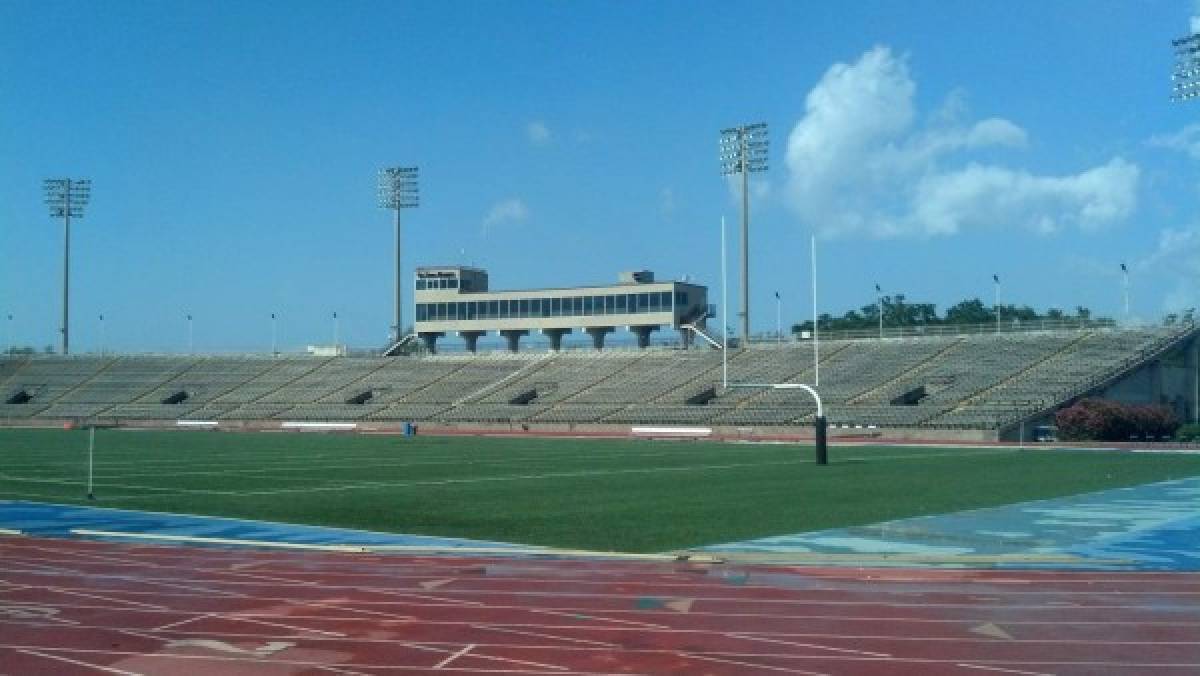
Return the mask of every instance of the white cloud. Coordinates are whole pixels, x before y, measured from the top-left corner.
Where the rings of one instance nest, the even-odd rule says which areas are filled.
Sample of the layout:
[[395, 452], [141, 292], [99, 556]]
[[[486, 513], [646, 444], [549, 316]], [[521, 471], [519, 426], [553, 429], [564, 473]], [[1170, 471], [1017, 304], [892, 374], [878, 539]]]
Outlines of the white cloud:
[[826, 235], [857, 233], [877, 236], [948, 235], [970, 228], [1020, 226], [1043, 234], [1069, 227], [1092, 229], [1125, 219], [1135, 209], [1140, 168], [1120, 158], [1069, 176], [1048, 176], [972, 161], [971, 154], [987, 149], [1021, 149], [1028, 144], [1027, 132], [1015, 123], [1002, 118], [988, 118], [972, 123], [964, 122], [967, 112], [963, 92], [953, 91], [926, 124], [919, 124], [914, 102], [916, 86], [904, 57], [898, 57], [885, 47], [875, 47], [853, 64], [835, 63], [808, 94], [805, 113], [788, 135], [785, 162], [788, 169], [785, 199], [806, 224]]
[[1193, 15], [1190, 17], [1189, 22], [1190, 32], [1193, 34], [1200, 33], [1200, 0], [1194, 0], [1192, 4], [1193, 6]]
[[1179, 131], [1172, 134], [1157, 135], [1150, 138], [1149, 145], [1156, 147], [1173, 150], [1185, 153], [1193, 159], [1200, 159], [1200, 123], [1193, 123], [1184, 127]]
[[526, 130], [527, 137], [532, 144], [539, 146], [543, 146], [549, 144], [552, 139], [552, 133], [548, 126], [542, 121], [532, 121], [527, 125]]
[[522, 200], [518, 198], [508, 198], [493, 205], [483, 219], [482, 224], [485, 237], [493, 228], [500, 226], [520, 223], [526, 221], [529, 215], [529, 210]]

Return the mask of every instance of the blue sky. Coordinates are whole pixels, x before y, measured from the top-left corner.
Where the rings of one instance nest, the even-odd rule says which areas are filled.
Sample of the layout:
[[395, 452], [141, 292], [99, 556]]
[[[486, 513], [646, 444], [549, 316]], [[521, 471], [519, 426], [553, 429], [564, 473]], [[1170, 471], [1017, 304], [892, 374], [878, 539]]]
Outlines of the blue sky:
[[16, 344], [57, 343], [62, 226], [48, 217], [39, 190], [45, 176], [87, 176], [93, 180], [93, 202], [73, 229], [72, 346], [81, 352], [99, 346], [98, 315], [104, 314], [108, 349], [179, 350], [186, 348], [186, 314], [194, 314], [196, 350], [264, 350], [270, 344], [270, 312], [280, 314], [280, 342], [288, 348], [329, 341], [334, 310], [350, 345], [380, 345], [390, 324], [391, 236], [389, 215], [375, 206], [375, 170], [386, 165], [421, 166], [422, 206], [406, 213], [404, 266], [463, 262], [486, 266], [496, 289], [604, 283], [624, 269], [651, 268], [662, 277], [692, 276], [719, 293], [718, 220], [725, 214], [735, 243], [738, 205], [717, 167], [717, 130], [741, 122], [767, 121], [772, 131], [771, 168], [755, 186], [751, 238], [754, 330], [774, 329], [774, 291], [783, 296], [785, 322], [808, 316], [808, 238], [819, 232], [821, 309], [839, 312], [873, 301], [873, 285], [942, 307], [968, 296], [992, 297], [991, 274], [1001, 274], [1005, 301], [1121, 314], [1119, 262], [1131, 264], [1134, 314], [1148, 321], [1200, 301], [1200, 106], [1170, 102], [1171, 39], [1187, 33], [1195, 7], [1185, 2], [615, 2], [77, 3], [8, 1], [0, 7], [0, 309]]

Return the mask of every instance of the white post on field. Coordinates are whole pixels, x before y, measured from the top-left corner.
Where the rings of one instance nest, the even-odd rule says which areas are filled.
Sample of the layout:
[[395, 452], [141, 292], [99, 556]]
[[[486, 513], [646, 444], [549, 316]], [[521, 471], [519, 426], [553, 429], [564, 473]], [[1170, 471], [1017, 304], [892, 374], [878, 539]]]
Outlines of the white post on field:
[[728, 335], [727, 312], [728, 305], [727, 290], [726, 229], [725, 219], [722, 215], [721, 222], [721, 269], [722, 297], [721, 301], [722, 315], [721, 321], [722, 325], [722, 372], [723, 378], [722, 382], [723, 388], [728, 389]]
[[93, 488], [94, 466], [94, 454], [95, 428], [93, 425], [89, 430], [88, 459], [87, 500], [95, 500]]
[[811, 237], [811, 275], [813, 315], [813, 332], [814, 348], [813, 352], [814, 366], [814, 386], [819, 387], [820, 383], [819, 378], [819, 335], [817, 301], [817, 274], [816, 243], [815, 233]]

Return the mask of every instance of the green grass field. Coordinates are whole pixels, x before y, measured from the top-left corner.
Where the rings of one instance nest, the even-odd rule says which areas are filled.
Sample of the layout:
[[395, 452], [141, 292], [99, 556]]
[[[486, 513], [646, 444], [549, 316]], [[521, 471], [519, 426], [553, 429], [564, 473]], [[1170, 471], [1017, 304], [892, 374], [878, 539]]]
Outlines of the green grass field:
[[[1039, 450], [870, 447], [831, 447], [829, 466], [814, 466], [811, 446], [615, 440], [362, 436], [307, 434], [99, 430], [96, 437], [95, 490], [100, 506], [225, 516], [592, 549], [639, 552], [660, 551], [1052, 497], [1200, 474], [1199, 456]], [[65, 503], [85, 503], [87, 431], [0, 429], [0, 498]]]

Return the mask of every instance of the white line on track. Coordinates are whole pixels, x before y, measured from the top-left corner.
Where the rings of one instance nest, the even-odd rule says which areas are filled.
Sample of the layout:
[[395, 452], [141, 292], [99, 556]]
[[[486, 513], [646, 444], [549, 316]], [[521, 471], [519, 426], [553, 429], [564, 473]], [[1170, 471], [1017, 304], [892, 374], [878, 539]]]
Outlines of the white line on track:
[[149, 629], [150, 632], [155, 632], [164, 631], [170, 629], [174, 629], [185, 624], [208, 618], [214, 615], [211, 613], [203, 613], [194, 616]]
[[459, 651], [447, 657], [433, 667], [435, 669], [441, 669], [460, 657], [466, 654], [475, 648], [477, 644], [468, 644]]
[[776, 671], [783, 671], [795, 674], [802, 674], [810, 676], [832, 676], [823, 672], [806, 671], [787, 667], [781, 667], [747, 662], [680, 651], [676, 653], [685, 658], [694, 659], [706, 660], [735, 665], [745, 667], [749, 667], [755, 670], [764, 669]]
[[[978, 604], [966, 603], [940, 603], [913, 601], [903, 603], [872, 600], [792, 599], [757, 599], [750, 601], [734, 598], [693, 596], [694, 600], [715, 603], [726, 601], [737, 603], [766, 603], [798, 606], [802, 608], [825, 606], [833, 608], [866, 607], [903, 608], [958, 608], [980, 611]], [[277, 596], [260, 596], [226, 589], [216, 590], [173, 582], [148, 576], [106, 575], [92, 575], [93, 580], [106, 578], [179, 588], [209, 595], [219, 594], [240, 599], [300, 603], [322, 607], [329, 602], [296, 601], [290, 598]], [[512, 590], [500, 590], [487, 592], [444, 590], [444, 595], [465, 594], [485, 594], [506, 598], [548, 597], [554, 599], [565, 598], [569, 599], [590, 598], [610, 599], [616, 597], [635, 599], [638, 595], [601, 594]], [[745, 618], [756, 617], [818, 617], [853, 620], [859, 618], [843, 615], [781, 615], [777, 613], [725, 612], [714, 610], [692, 610], [689, 615]], [[1056, 610], [1060, 611], [1085, 610], [1089, 615], [1101, 610], [1140, 609], [1138, 605], [1093, 605], [1078, 609], [1064, 608], [1047, 608], [1043, 603], [1022, 603], [997, 606], [1009, 610]], [[558, 608], [541, 608], [531, 609], [525, 606], [484, 602], [488, 608], [519, 608], [541, 613], [574, 616], [578, 614], [574, 604]], [[1095, 625], [1116, 624], [1141, 624], [1137, 622], [1071, 619], [1071, 623]], [[257, 582], [228, 580], [219, 582], [227, 587], [260, 587]], [[464, 605], [461, 601], [425, 595], [441, 605]], [[600, 617], [613, 622], [620, 622], [642, 626], [664, 627], [658, 624]], [[594, 612], [603, 613], [644, 613], [657, 611], [604, 609]], [[382, 605], [395, 605], [395, 601], [358, 601], [359, 606]], [[932, 621], [918, 618], [904, 618], [904, 622]], [[408, 595], [402, 590], [393, 590], [390, 595]], [[52, 588], [69, 594], [69, 587]], [[126, 591], [121, 593], [154, 594], [149, 592]], [[1030, 622], [1030, 624], [1055, 624], [1047, 621]], [[132, 604], [137, 602], [98, 598]], [[352, 612], [363, 609], [341, 608]], [[977, 618], [967, 618], [960, 621], [972, 621]], [[139, 604], [165, 609], [161, 606]], [[89, 594], [76, 592], [84, 597]]]
[[608, 648], [621, 648], [619, 644], [594, 640], [560, 636], [556, 635], [537, 632], [519, 630], [488, 624], [475, 624], [470, 626], [473, 628], [512, 634], [536, 637], [603, 647]]
[[76, 660], [62, 656], [49, 654], [35, 650], [29, 649], [18, 649], [17, 652], [33, 655], [51, 660], [55, 660], [79, 666], [84, 666], [98, 671], [125, 676], [143, 676], [138, 672], [132, 672]]
[[[341, 670], [342, 666], [299, 660], [286, 660], [274, 658], [266, 661], [259, 657], [249, 657], [218, 655], [202, 655], [171, 653], [147, 654], [124, 650], [111, 650], [72, 648], [53, 648], [60, 652], [80, 653], [89, 655], [122, 656], [133, 658], [146, 658], [187, 661], [248, 662], [258, 669], [264, 664], [315, 668], [333, 668]], [[566, 676], [577, 674], [581, 676], [628, 676], [628, 672], [596, 672], [572, 671], [560, 666], [520, 660], [475, 654], [473, 658], [497, 661], [551, 669]], [[394, 671], [407, 671], [428, 672], [429, 666], [394, 665], [390, 664], [353, 664], [347, 666], [356, 666]], [[444, 671], [466, 671], [470, 673], [528, 673], [528, 669], [490, 669], [475, 667], [464, 669], [449, 667]], [[144, 676], [138, 673], [114, 670], [60, 657], [54, 657], [71, 663], [129, 676]], [[438, 648], [406, 642], [397, 643], [392, 640], [393, 645], [401, 645], [415, 649], [443, 653], [452, 653], [453, 650]], [[46, 648], [12, 645], [0, 645], [0, 649], [6, 649], [37, 654]]]
[[960, 663], [955, 666], [966, 668], [1016, 674], [1028, 676], [1053, 676], [1055, 675], [1042, 672], [1035, 672], [1012, 669], [995, 667], [965, 663]]
[[836, 652], [863, 655], [875, 657], [893, 657], [888, 653], [880, 653], [876, 652], [841, 648], [810, 643], [806, 643], [787, 641], [762, 637], [740, 633], [729, 633], [728, 636], [747, 640], [768, 642], [801, 647], [814, 648]]

